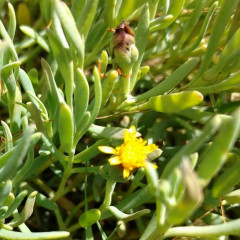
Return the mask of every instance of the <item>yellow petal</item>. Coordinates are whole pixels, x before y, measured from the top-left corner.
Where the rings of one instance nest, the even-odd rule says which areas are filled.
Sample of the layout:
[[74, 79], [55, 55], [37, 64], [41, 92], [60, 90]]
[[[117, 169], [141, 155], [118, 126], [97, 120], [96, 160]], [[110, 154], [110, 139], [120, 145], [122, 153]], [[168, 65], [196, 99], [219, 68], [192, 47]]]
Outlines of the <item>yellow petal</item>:
[[108, 154], [115, 154], [116, 152], [114, 148], [107, 146], [98, 146], [98, 149], [102, 152]]
[[123, 174], [123, 178], [128, 178], [130, 174], [130, 173], [129, 169], [125, 168], [124, 167]]
[[152, 152], [158, 148], [158, 146], [154, 144], [150, 144], [150, 145], [144, 147], [146, 152], [146, 154], [152, 153]]
[[127, 142], [131, 140], [135, 140], [136, 138], [136, 130], [135, 126], [131, 126], [130, 129], [126, 130], [125, 129], [124, 138], [124, 142]]
[[130, 139], [129, 133], [128, 130], [125, 130], [124, 135], [124, 141], [125, 143], [129, 141]]
[[152, 164], [152, 165], [156, 170], [158, 167], [156, 164]]
[[109, 159], [108, 160], [111, 166], [112, 165], [117, 165], [121, 164], [120, 158], [118, 156], [114, 156], [116, 157], [113, 157]]
[[133, 126], [132, 125], [128, 131], [129, 135], [129, 137], [132, 139], [130, 140], [135, 140], [136, 138], [136, 128]]
[[132, 125], [128, 131], [130, 132], [128, 133], [134, 133], [132, 134], [136, 135], [136, 130], [135, 126]]

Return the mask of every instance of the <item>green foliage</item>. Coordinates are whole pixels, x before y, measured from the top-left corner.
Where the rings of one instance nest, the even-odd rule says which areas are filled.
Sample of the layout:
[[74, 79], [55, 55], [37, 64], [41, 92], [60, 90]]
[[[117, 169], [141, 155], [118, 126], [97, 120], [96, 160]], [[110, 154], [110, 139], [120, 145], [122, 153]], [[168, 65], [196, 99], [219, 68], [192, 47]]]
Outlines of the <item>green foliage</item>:
[[[240, 121], [240, 76], [240, 20], [240, 2], [236, 0], [229, 1], [195, 0], [83, 0], [63, 1], [58, 0], [4, 1], [0, 2], [0, 150], [0, 239], [136, 239], [145, 240], [178, 238], [183, 239], [226, 239], [231, 235], [240, 236], [240, 219], [238, 207], [240, 200], [239, 175], [240, 159], [239, 143]], [[138, 129], [137, 137], [142, 136], [150, 146], [154, 143], [160, 147], [146, 156], [146, 166], [130, 173], [129, 177], [123, 178], [123, 170], [129, 163], [110, 165], [105, 155], [99, 152], [98, 146], [110, 146], [107, 153], [116, 153], [115, 161], [123, 158], [117, 147], [130, 140], [124, 135], [131, 125]], [[157, 165], [157, 170], [150, 161]]]

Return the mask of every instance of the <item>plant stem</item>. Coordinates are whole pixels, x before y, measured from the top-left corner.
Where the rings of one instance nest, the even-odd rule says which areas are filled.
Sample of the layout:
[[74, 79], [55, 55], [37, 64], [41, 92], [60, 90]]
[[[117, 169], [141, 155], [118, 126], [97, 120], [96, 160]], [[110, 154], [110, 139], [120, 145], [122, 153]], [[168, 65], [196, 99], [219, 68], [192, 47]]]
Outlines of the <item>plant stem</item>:
[[102, 204], [99, 209], [101, 212], [105, 211], [105, 209], [109, 206], [110, 206], [112, 200], [112, 196], [116, 183], [115, 181], [111, 180], [107, 180], [106, 189], [104, 200]]
[[78, 229], [82, 227], [78, 224], [80, 223], [77, 223], [73, 225], [67, 229], [67, 231], [72, 232], [76, 231]]
[[165, 234], [164, 237], [165, 238], [176, 236], [195, 237], [210, 237], [228, 235], [232, 235], [235, 233], [239, 233], [240, 231], [240, 219], [236, 219], [238, 220], [233, 220], [224, 224], [215, 225], [211, 226], [195, 226], [181, 227], [177, 227], [169, 229]]
[[53, 198], [54, 201], [58, 200], [63, 194], [65, 186], [66, 183], [68, 179], [71, 174], [73, 164], [74, 156], [74, 151], [70, 152], [72, 153], [69, 153], [68, 159], [68, 163], [65, 169], [61, 182], [57, 191], [56, 192], [55, 196]]
[[65, 230], [66, 228], [62, 218], [61, 214], [58, 207], [57, 210], [55, 212], [56, 217], [59, 228], [59, 230]]

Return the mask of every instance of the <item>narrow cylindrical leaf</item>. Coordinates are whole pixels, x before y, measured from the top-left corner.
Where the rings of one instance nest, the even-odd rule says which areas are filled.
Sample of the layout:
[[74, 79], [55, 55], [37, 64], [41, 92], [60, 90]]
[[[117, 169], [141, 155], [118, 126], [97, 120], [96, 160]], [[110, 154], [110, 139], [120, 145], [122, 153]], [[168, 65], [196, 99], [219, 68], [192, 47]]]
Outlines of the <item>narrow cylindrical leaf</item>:
[[30, 232], [25, 232], [25, 233], [17, 231], [13, 231], [2, 229], [0, 231], [0, 237], [4, 239], [8, 239], [23, 240], [27, 240], [31, 239], [32, 240], [47, 240], [52, 239], [50, 240], [57, 239], [64, 239], [68, 237], [69, 237], [70, 233], [65, 231], [39, 232], [34, 232], [36, 233]]
[[102, 204], [99, 208], [99, 209], [103, 214], [103, 212], [107, 210], [105, 209], [111, 205], [113, 193], [116, 185], [116, 181], [112, 179], [108, 178], [110, 179], [107, 179], [107, 181], [106, 186], [104, 199]]
[[150, 29], [149, 28], [150, 33], [154, 32], [155, 31], [163, 29], [167, 26], [171, 24], [173, 22], [174, 16], [170, 14], [171, 15], [167, 15], [163, 17], [159, 17], [155, 19], [151, 22]]
[[113, 206], [109, 206], [108, 208], [111, 212], [118, 220], [131, 221], [136, 219], [146, 214], [149, 214], [150, 212], [150, 210], [148, 209], [144, 209], [131, 214], [126, 214], [121, 211], [115, 207]]
[[58, 91], [58, 87], [57, 86], [51, 69], [48, 63], [42, 58], [41, 61], [42, 66], [46, 73], [48, 77], [47, 79], [49, 83], [50, 89], [51, 94], [52, 92], [53, 97], [56, 102], [57, 103], [58, 103], [62, 102], [63, 98], [62, 100], [61, 96]]
[[22, 25], [21, 27], [20, 25], [20, 30], [29, 37], [34, 39], [39, 46], [43, 48], [46, 52], [49, 52], [50, 50], [48, 44], [45, 39], [38, 34], [38, 32], [37, 32], [32, 28], [31, 27]]
[[143, 66], [141, 67], [140, 67], [139, 71], [138, 69], [137, 77], [136, 81], [140, 80], [142, 78], [149, 72], [150, 68], [149, 66]]
[[66, 101], [68, 105], [69, 105], [72, 110], [73, 108], [73, 96], [74, 80], [74, 66], [73, 61], [69, 61], [67, 65], [67, 72], [68, 76], [64, 76], [65, 85], [65, 89]]
[[7, 197], [10, 193], [12, 190], [12, 181], [10, 180], [8, 180], [4, 183], [3, 181], [0, 185], [0, 206], [2, 206], [2, 204]]
[[112, 93], [113, 88], [117, 80], [118, 75], [117, 71], [113, 70], [107, 75], [107, 76], [106, 80], [105, 78], [102, 86], [102, 106], [103, 108], [106, 104], [108, 100]]
[[30, 102], [27, 103], [27, 108], [31, 115], [32, 119], [36, 125], [38, 131], [44, 133], [45, 133], [45, 128], [41, 117], [40, 112], [34, 104]]
[[232, 118], [227, 121], [223, 122], [218, 134], [213, 141], [213, 142], [210, 148], [201, 163], [197, 171], [199, 176], [202, 180], [205, 185], [209, 182], [214, 175], [218, 172], [224, 162], [225, 161], [227, 152], [230, 151], [238, 136], [239, 136], [240, 124], [240, 119], [239, 117], [240, 113], [240, 109], [237, 109], [232, 116]]
[[3, 24], [1, 20], [0, 22], [0, 33], [4, 40], [7, 42], [13, 57], [14, 62], [15, 61], [18, 61], [18, 56], [13, 43]]
[[79, 2], [78, 0], [73, 0], [72, 3], [71, 11], [73, 16], [74, 16], [75, 20], [76, 20], [79, 15], [80, 15], [81, 11], [85, 5], [87, 0], [83, 0]]
[[80, 226], [84, 228], [89, 227], [98, 221], [101, 215], [101, 214], [100, 210], [96, 209], [92, 209], [88, 211], [83, 214], [79, 217], [79, 222]]
[[89, 87], [88, 82], [82, 70], [78, 68], [76, 72], [75, 73], [75, 92], [74, 96], [75, 104], [75, 113], [74, 120], [75, 118], [76, 131], [78, 131], [80, 129], [82, 122], [83, 117], [86, 111], [88, 106], [89, 96]]
[[7, 124], [3, 121], [1, 121], [1, 123], [2, 125], [5, 138], [5, 152], [7, 152], [13, 148], [12, 135], [10, 129]]
[[140, 9], [146, 2], [145, 0], [125, 0], [127, 1], [123, 1], [117, 15], [118, 22], [129, 19], [130, 16], [134, 14], [133, 13]]
[[44, 208], [52, 211], [56, 211], [58, 207], [57, 204], [42, 194], [38, 193], [37, 197], [36, 198], [36, 204]]
[[117, 2], [121, 4], [121, 1], [113, 0], [109, 0], [111, 1], [106, 1], [106, 7], [107, 11], [105, 12], [107, 12], [108, 22], [110, 25], [109, 24], [110, 28], [113, 23], [114, 23], [116, 12], [116, 6]]
[[4, 217], [7, 218], [15, 211], [22, 202], [25, 197], [26, 196], [28, 192], [25, 190], [23, 191], [22, 191], [18, 194], [9, 207], [7, 212], [6, 213]]
[[101, 68], [101, 72], [104, 73], [105, 73], [108, 65], [108, 55], [107, 51], [103, 50], [105, 51], [102, 51], [101, 56], [102, 63]]
[[157, 229], [158, 225], [157, 227], [157, 216], [156, 211], [155, 211], [143, 233], [141, 237], [142, 240], [144, 240], [153, 239], [151, 235], [152, 234], [156, 231], [157, 231], [158, 235], [159, 236], [160, 236], [159, 229]]
[[34, 104], [40, 111], [42, 113], [42, 117], [46, 120], [48, 119], [48, 113], [45, 106], [39, 98], [35, 95], [28, 91], [27, 92], [27, 93], [29, 97]]
[[238, 4], [235, 11], [231, 24], [229, 28], [227, 39], [227, 42], [232, 37], [234, 33], [239, 27], [240, 11], [240, 4]]
[[11, 127], [12, 133], [19, 131], [21, 123], [21, 119], [22, 107], [20, 104], [17, 104], [22, 102], [22, 96], [20, 87], [17, 84], [16, 88], [15, 99], [14, 103], [13, 110], [11, 118]]
[[84, 44], [82, 39], [77, 29], [76, 24], [72, 15], [69, 9], [65, 3], [61, 1], [57, 0], [54, 0], [54, 6], [55, 10], [58, 15], [61, 22], [64, 30], [72, 42], [77, 51], [78, 51], [80, 60], [79, 67], [81, 68], [83, 67], [84, 51]]
[[98, 0], [93, 0], [91, 1], [87, 1], [84, 7], [79, 15], [78, 19], [77, 20], [77, 27], [79, 31], [84, 37], [86, 39], [88, 33], [93, 21], [97, 8], [98, 4]]
[[206, 32], [211, 20], [218, 5], [218, 1], [215, 1], [210, 8], [205, 18], [203, 23], [196, 40], [189, 46], [184, 47], [180, 52], [181, 55], [184, 55], [193, 51], [200, 43], [202, 39]]
[[91, 120], [90, 118], [91, 124], [94, 121], [98, 114], [101, 107], [102, 101], [102, 88], [100, 79], [98, 71], [96, 67], [95, 67], [93, 71], [94, 81], [95, 92], [94, 105], [93, 110], [91, 114]]
[[232, 220], [226, 223], [208, 226], [190, 226], [182, 227], [184, 226], [179, 227], [175, 227], [171, 228], [164, 234], [164, 238], [177, 237], [175, 236], [183, 237], [181, 236], [200, 238], [198, 237], [204, 238], [208, 238], [206, 239], [217, 237], [230, 235], [234, 235], [234, 234], [238, 235], [240, 226], [240, 219], [235, 219], [237, 220]]
[[14, 175], [13, 182], [14, 186], [17, 186], [18, 183], [22, 181], [31, 169], [32, 164], [33, 166], [34, 158], [34, 150], [33, 146], [31, 146], [28, 151], [28, 155], [27, 159], [22, 168], [20, 168], [15, 176]]
[[[181, 172], [179, 167], [176, 167], [173, 172], [169, 175], [167, 183], [171, 186], [168, 196], [165, 197], [167, 201], [167, 197], [169, 198], [170, 197], [174, 199], [174, 200], [179, 199], [179, 195], [183, 195], [182, 194], [184, 190], [182, 184], [182, 172]], [[171, 205], [172, 203], [165, 202]], [[166, 190], [165, 192], [167, 192]], [[166, 193], [165, 194], [166, 196]]]
[[43, 59], [41, 59], [43, 70], [44, 75], [48, 83], [49, 87], [49, 93], [51, 96], [52, 101], [53, 99], [52, 109], [51, 107], [50, 117], [53, 118], [58, 117], [60, 107], [60, 103], [63, 102], [63, 98], [61, 94], [60, 94], [57, 86], [52, 72], [50, 67], [47, 62]]
[[235, 163], [230, 167], [223, 172], [222, 175], [219, 176], [214, 184], [212, 189], [212, 193], [213, 197], [218, 198], [230, 192], [237, 183], [240, 182], [239, 175], [240, 163], [239, 161]]
[[7, 211], [8, 209], [8, 207], [6, 206], [2, 207], [0, 209], [0, 217], [2, 218]]
[[20, 214], [19, 218], [17, 220], [10, 223], [10, 226], [15, 227], [23, 223], [32, 215], [33, 209], [35, 202], [36, 196], [38, 193], [39, 192], [35, 191], [33, 192], [29, 195], [27, 199], [24, 207], [21, 213]]
[[[193, 108], [189, 109], [183, 110], [179, 112], [180, 115], [189, 119], [191, 119], [202, 124], [205, 124], [211, 119], [215, 116], [215, 113], [204, 111], [201, 109], [196, 109]], [[223, 114], [217, 114], [219, 119], [222, 121], [226, 121], [231, 118], [231, 116]]]
[[196, 174], [193, 172], [187, 159], [183, 159], [181, 167], [183, 184], [185, 190], [181, 199], [173, 208], [169, 211], [167, 220], [172, 224], [177, 224], [183, 221], [189, 216], [193, 213], [193, 212], [201, 203], [203, 199], [203, 196], [201, 186]]
[[61, 144], [65, 152], [70, 153], [72, 150], [73, 144], [74, 130], [74, 126], [72, 114], [71, 110], [67, 104], [63, 102], [60, 107], [59, 120], [59, 135]]
[[202, 102], [203, 98], [202, 94], [200, 92], [194, 91], [191, 91], [187, 92], [183, 92], [165, 95], [153, 97], [148, 101], [148, 107], [152, 109], [159, 112], [174, 113], [187, 108], [192, 107]]
[[13, 202], [15, 198], [14, 194], [10, 191], [10, 192], [4, 201], [3, 205], [8, 206], [8, 210], [9, 208], [9, 207]]
[[195, 58], [191, 59], [186, 62], [178, 68], [169, 76], [155, 87], [148, 91], [144, 93], [139, 95], [135, 98], [137, 103], [138, 102], [143, 101], [148, 99], [151, 97], [163, 94], [168, 91], [169, 91], [180, 83], [193, 69], [197, 64], [199, 62], [199, 58]]
[[22, 85], [26, 93], [28, 91], [30, 92], [34, 95], [36, 96], [33, 86], [30, 79], [24, 70], [20, 69], [19, 72], [19, 77]]
[[12, 149], [5, 153], [1, 155], [0, 156], [0, 168], [4, 167], [4, 166], [6, 163], [10, 158], [15, 150], [16, 147], [13, 147]]
[[189, 36], [196, 25], [201, 15], [206, 4], [207, 0], [204, 0], [196, 2], [196, 5], [193, 12], [188, 21], [186, 25], [184, 26], [182, 34], [178, 43], [178, 44], [177, 48], [180, 49], [183, 45]]
[[8, 4], [9, 15], [10, 19], [9, 24], [8, 33], [11, 39], [13, 39], [15, 34], [16, 28], [16, 17], [15, 13], [14, 8], [10, 2]]
[[[224, 91], [235, 87], [240, 85], [240, 71], [238, 71], [228, 78], [218, 83], [207, 86], [197, 87], [195, 87], [193, 88], [200, 92], [204, 94], [206, 94], [218, 92]], [[191, 88], [187, 89], [190, 90], [191, 90]]]
[[218, 12], [217, 18], [214, 24], [214, 26], [211, 32], [210, 38], [208, 42], [208, 46], [201, 65], [199, 69], [199, 75], [205, 71], [207, 69], [211, 62], [212, 57], [214, 53], [217, 48], [222, 35], [226, 28], [226, 26], [231, 16], [233, 11], [238, 3], [238, 0], [232, 0], [230, 3], [228, 0], [224, 0], [219, 13]]
[[19, 66], [20, 66], [21, 62], [19, 61], [15, 61], [17, 62], [12, 62], [3, 66], [1, 69], [1, 77], [4, 83], [5, 83], [8, 90], [9, 94], [11, 98], [14, 98], [15, 94], [16, 87], [16, 83], [14, 75], [12, 73], [13, 69]]
[[66, 37], [62, 28], [62, 27], [59, 17], [56, 12], [53, 12], [52, 15], [52, 26], [57, 37], [60, 41], [62, 46], [64, 47], [62, 48], [69, 49], [69, 45], [67, 41]]
[[158, 182], [158, 176], [157, 172], [152, 163], [151, 163], [147, 161], [146, 162], [146, 166], [145, 170], [148, 183], [150, 185], [152, 193], [154, 194], [152, 195], [156, 194], [157, 190]]
[[[149, 185], [147, 185], [147, 186], [141, 189], [136, 191], [125, 198], [119, 203], [115, 206], [121, 211], [126, 211], [132, 208], [140, 206], [144, 203], [149, 201], [153, 196]], [[104, 219], [110, 217], [112, 214], [108, 211], [107, 211], [102, 214], [101, 219]]]
[[0, 182], [1, 182], [9, 178], [15, 174], [17, 170], [17, 169], [22, 163], [23, 159], [25, 156], [28, 150], [29, 144], [30, 146], [31, 135], [33, 131], [33, 128], [30, 128], [26, 130], [23, 136], [17, 145], [14, 152], [13, 153], [10, 158], [7, 162], [4, 167], [0, 169]]
[[84, 114], [80, 128], [76, 130], [74, 138], [74, 146], [76, 146], [76, 145], [85, 132], [87, 131], [89, 126], [91, 125], [90, 121], [91, 117], [91, 113], [88, 111]]
[[202, 77], [206, 80], [211, 80], [217, 77], [217, 75], [222, 69], [232, 54], [239, 49], [240, 33], [240, 29], [238, 29], [233, 36], [228, 42], [222, 51], [219, 57], [219, 59], [216, 65], [212, 68], [206, 72], [204, 73]]
[[170, 19], [167, 21], [161, 21], [161, 19], [156, 19], [153, 21], [152, 22], [150, 26], [150, 32], [158, 30], [165, 28], [171, 24], [177, 18], [181, 12], [182, 11], [185, 0], [178, 0], [180, 1], [171, 0], [170, 3], [169, 8], [167, 12], [168, 17], [169, 16], [173, 16], [171, 17], [171, 21]]
[[141, 12], [140, 18], [137, 29], [136, 34], [136, 46], [139, 52], [139, 55], [137, 61], [134, 63], [132, 71], [132, 75], [130, 81], [130, 90], [133, 90], [134, 87], [136, 82], [138, 71], [140, 67], [145, 51], [146, 46], [148, 37], [149, 25], [149, 21], [150, 15], [149, 10], [149, 6], [147, 3], [143, 8]]
[[[54, 57], [56, 60], [64, 81], [66, 85], [66, 90], [65, 90], [67, 97], [68, 103], [71, 103], [72, 99], [73, 87], [73, 76], [74, 78], [73, 71], [73, 64], [72, 59], [70, 55], [70, 49], [66, 48], [63, 44], [61, 39], [55, 35], [56, 34], [49, 30], [48, 33], [49, 41]], [[62, 98], [60, 98], [61, 100], [62, 102]], [[52, 85], [51, 83], [50, 86]]]

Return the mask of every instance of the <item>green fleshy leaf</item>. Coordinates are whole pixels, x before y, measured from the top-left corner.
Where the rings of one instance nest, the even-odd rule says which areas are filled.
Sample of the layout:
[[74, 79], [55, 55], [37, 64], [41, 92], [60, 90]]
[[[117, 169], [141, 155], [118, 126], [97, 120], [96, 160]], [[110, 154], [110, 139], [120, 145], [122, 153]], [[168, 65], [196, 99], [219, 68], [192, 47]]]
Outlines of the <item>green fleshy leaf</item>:
[[148, 107], [154, 110], [159, 112], [174, 113], [182, 110], [188, 108], [192, 107], [202, 102], [203, 98], [203, 97], [200, 92], [194, 91], [190, 91], [188, 92], [183, 92], [153, 97], [149, 99], [148, 103]]

